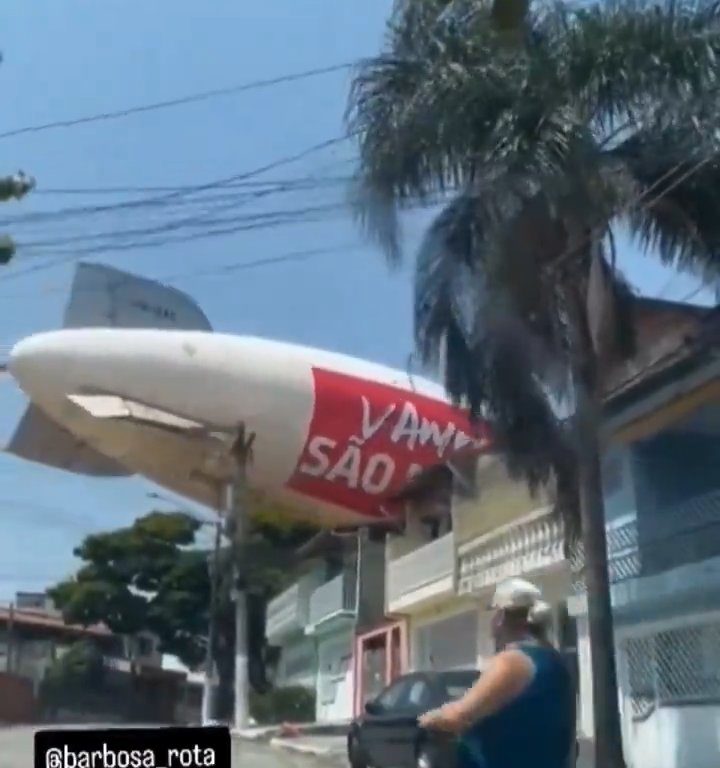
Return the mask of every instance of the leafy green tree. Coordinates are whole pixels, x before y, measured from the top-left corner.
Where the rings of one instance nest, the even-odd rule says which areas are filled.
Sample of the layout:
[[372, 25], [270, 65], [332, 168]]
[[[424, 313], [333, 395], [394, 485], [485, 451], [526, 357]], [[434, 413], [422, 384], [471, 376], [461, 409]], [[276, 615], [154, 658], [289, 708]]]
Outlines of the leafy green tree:
[[104, 662], [102, 652], [92, 640], [82, 639], [74, 643], [56, 658], [46, 672], [41, 685], [40, 696], [44, 706], [51, 712], [59, 707], [100, 691], [104, 680]]
[[[87, 536], [74, 553], [84, 563], [74, 577], [60, 583], [50, 590], [50, 595], [68, 622], [88, 625], [101, 622], [120, 635], [133, 635], [143, 630], [152, 631], [159, 639], [161, 652], [175, 655], [190, 668], [198, 668], [205, 660], [211, 601], [210, 552], [197, 546], [197, 535], [202, 523], [184, 512], [156, 512], [138, 518], [131, 526], [114, 531]], [[267, 688], [264, 670], [265, 639], [264, 634], [265, 602], [284, 587], [292, 575], [290, 554], [296, 541], [300, 541], [306, 534], [299, 530], [278, 531], [267, 525], [251, 532], [251, 545], [240, 554], [247, 562], [249, 627], [250, 677], [254, 688], [260, 692]], [[216, 606], [216, 627], [213, 654], [220, 675], [222, 708], [226, 712], [231, 703], [234, 656], [234, 610], [232, 600], [233, 574], [236, 555], [229, 546], [221, 549], [218, 561], [218, 585]], [[286, 565], [281, 571], [276, 565], [280, 560]]]
[[51, 683], [67, 688], [72, 687], [83, 690], [88, 688], [96, 689], [101, 686], [104, 676], [104, 666], [102, 653], [96, 644], [89, 640], [79, 640], [71, 645], [65, 652], [61, 653], [47, 671], [46, 680]]
[[596, 763], [601, 768], [623, 765], [605, 533], [598, 430], [606, 372], [634, 353], [634, 296], [616, 268], [613, 229], [620, 223], [628, 228], [642, 250], [673, 266], [715, 278], [720, 266], [720, 160], [720, 111], [715, 97], [720, 46], [720, 6], [713, 2], [645, 2], [634, 0], [577, 5], [476, 0], [396, 0], [383, 52], [359, 66], [351, 90], [348, 127], [361, 146], [356, 196], [364, 223], [383, 245], [392, 262], [400, 258], [397, 214], [404, 206], [441, 202], [443, 209], [429, 229], [417, 258], [414, 314], [417, 345], [426, 363], [441, 366], [450, 395], [490, 421], [510, 470], [534, 487], [554, 480], [569, 539], [581, 528], [592, 652]]

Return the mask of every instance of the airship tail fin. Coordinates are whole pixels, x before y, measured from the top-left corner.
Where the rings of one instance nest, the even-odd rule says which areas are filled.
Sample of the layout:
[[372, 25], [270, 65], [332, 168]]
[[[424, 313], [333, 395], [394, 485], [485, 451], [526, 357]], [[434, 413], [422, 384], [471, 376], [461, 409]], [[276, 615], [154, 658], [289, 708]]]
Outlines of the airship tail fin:
[[64, 317], [63, 328], [109, 327], [126, 328], [149, 328], [212, 331], [212, 327], [207, 317], [193, 299], [181, 291], [153, 280], [135, 275], [102, 264], [78, 263]]
[[101, 477], [115, 477], [128, 476], [132, 473], [115, 461], [102, 455], [86, 444], [76, 438], [48, 417], [35, 406], [30, 405], [25, 412], [5, 451], [26, 460], [79, 474]]
[[[80, 263], [77, 267], [64, 317], [63, 328], [109, 327], [126, 328], [158, 328], [212, 331], [210, 322], [196, 303], [185, 293], [155, 281], [99, 264]], [[29, 405], [5, 451], [24, 459], [71, 472], [99, 477], [118, 477], [133, 474], [115, 461], [104, 456], [66, 431], [35, 406]]]

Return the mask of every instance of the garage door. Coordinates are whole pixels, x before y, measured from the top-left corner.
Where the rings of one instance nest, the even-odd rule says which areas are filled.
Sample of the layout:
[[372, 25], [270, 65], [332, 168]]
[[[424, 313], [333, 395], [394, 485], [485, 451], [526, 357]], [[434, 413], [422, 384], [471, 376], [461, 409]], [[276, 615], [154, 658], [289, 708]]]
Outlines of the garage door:
[[478, 614], [474, 611], [456, 615], [450, 618], [420, 626], [413, 632], [413, 656], [415, 669], [423, 669], [442, 670], [460, 668], [473, 668], [477, 665], [478, 631]]

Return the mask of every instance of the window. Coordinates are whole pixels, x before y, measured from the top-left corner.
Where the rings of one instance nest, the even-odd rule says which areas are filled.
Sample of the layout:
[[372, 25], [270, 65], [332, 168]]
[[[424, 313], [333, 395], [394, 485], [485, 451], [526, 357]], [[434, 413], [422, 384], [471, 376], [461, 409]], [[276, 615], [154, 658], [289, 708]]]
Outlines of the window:
[[407, 703], [411, 709], [422, 709], [430, 706], [430, 702], [431, 696], [429, 687], [425, 680], [420, 679], [411, 683], [407, 695]]
[[716, 700], [720, 695], [720, 675], [717, 671], [720, 665], [720, 623], [715, 622], [702, 625], [691, 625], [670, 629], [641, 637], [628, 639], [623, 644], [631, 704], [636, 718], [642, 718], [656, 706], [675, 706], [682, 703], [699, 702], [705, 699]]
[[402, 680], [393, 684], [378, 696], [377, 702], [384, 711], [395, 709], [399, 705], [408, 686], [408, 680]]
[[468, 673], [464, 672], [450, 673], [442, 676], [441, 681], [445, 691], [445, 695], [448, 700], [456, 700], [462, 697], [475, 683], [479, 677], [479, 671]]

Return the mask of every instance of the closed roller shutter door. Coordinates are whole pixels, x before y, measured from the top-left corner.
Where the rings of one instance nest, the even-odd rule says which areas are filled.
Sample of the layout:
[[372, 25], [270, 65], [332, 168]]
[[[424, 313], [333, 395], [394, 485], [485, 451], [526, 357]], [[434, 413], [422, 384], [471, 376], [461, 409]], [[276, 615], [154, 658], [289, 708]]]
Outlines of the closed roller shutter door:
[[460, 668], [474, 668], [477, 664], [477, 651], [478, 617], [476, 611], [455, 615], [450, 618], [421, 626], [413, 634], [415, 668], [420, 669], [444, 670]]

